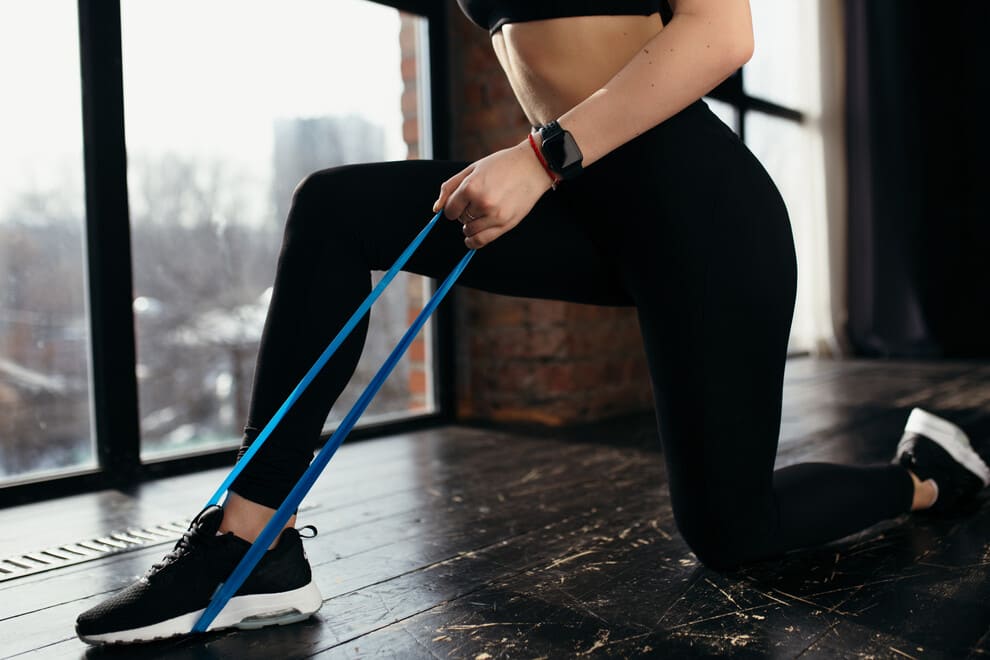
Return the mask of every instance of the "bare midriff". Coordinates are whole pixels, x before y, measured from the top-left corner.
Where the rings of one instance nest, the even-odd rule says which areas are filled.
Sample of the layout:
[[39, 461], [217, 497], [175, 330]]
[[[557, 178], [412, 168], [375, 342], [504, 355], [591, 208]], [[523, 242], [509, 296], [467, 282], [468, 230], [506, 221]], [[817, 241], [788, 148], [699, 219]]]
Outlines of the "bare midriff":
[[636, 52], [663, 28], [660, 14], [656, 13], [648, 16], [583, 16], [558, 18], [505, 24], [492, 37], [493, 48], [520, 105], [532, 125], [541, 125], [555, 119], [605, 85], [633, 56]]

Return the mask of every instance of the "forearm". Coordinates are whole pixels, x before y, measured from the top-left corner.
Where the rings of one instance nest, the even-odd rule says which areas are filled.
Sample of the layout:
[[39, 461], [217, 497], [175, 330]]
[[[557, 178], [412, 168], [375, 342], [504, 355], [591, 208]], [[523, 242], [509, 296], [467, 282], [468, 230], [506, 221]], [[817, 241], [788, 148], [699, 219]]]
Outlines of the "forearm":
[[585, 168], [612, 150], [672, 116], [711, 90], [748, 60], [752, 53], [752, 31], [748, 3], [737, 0], [681, 0], [675, 18], [652, 39], [605, 85], [559, 118], [560, 125], [572, 133], [582, 152]]

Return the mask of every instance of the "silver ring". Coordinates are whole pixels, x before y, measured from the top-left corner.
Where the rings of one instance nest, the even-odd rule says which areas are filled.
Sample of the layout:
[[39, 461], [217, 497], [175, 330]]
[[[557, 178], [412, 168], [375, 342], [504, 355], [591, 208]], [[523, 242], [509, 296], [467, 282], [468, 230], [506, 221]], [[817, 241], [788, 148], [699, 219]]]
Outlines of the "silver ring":
[[478, 219], [477, 217], [472, 215], [466, 208], [464, 211], [464, 215], [466, 215], [469, 220], [474, 221]]

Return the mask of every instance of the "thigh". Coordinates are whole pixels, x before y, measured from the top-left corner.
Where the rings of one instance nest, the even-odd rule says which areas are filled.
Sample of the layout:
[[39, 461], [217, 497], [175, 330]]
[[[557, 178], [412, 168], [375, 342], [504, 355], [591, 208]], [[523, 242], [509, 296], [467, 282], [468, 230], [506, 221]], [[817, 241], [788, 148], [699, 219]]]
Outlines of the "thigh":
[[[665, 133], [662, 152], [638, 152], [643, 162], [636, 173], [627, 177], [630, 195], [619, 195], [625, 229], [618, 237], [618, 250], [628, 258], [617, 260], [636, 304], [649, 363], [675, 513], [682, 512], [678, 524], [708, 520], [712, 511], [746, 508], [757, 502], [769, 502], [779, 432], [783, 374], [796, 286], [796, 264], [790, 224], [782, 199], [763, 168], [734, 136], [712, 124], [706, 113], [699, 113], [670, 127], [682, 131], [677, 138]], [[647, 198], [631, 194], [648, 186], [652, 179], [659, 193]], [[740, 523], [749, 524], [752, 516], [739, 514]]]
[[[631, 300], [614, 265], [587, 228], [587, 219], [578, 217], [581, 206], [568, 203], [568, 193], [562, 190], [547, 192], [518, 225], [478, 251], [458, 281], [459, 285], [507, 295], [607, 305], [631, 305]], [[331, 168], [311, 175], [304, 186], [310, 189], [331, 214], [340, 219], [355, 233], [372, 270], [387, 270], [432, 216], [431, 208], [442, 182], [469, 164], [459, 161], [412, 160], [362, 164]], [[467, 251], [461, 223], [442, 217], [407, 263], [404, 270], [439, 279], [444, 278]]]

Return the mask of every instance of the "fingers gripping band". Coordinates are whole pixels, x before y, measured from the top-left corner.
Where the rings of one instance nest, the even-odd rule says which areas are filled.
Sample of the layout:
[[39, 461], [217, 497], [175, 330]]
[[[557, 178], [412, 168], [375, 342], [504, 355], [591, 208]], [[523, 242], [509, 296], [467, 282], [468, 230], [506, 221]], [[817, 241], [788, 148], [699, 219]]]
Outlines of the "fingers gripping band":
[[[190, 632], [204, 632], [247, 578], [268, 548], [273, 542], [353, 427], [420, 330], [468, 264], [476, 250], [470, 249], [443, 282], [421, 311], [324, 446], [261, 532], [227, 580], [219, 585], [207, 607]], [[443, 213], [442, 208], [403, 252], [379, 283], [355, 312], [278, 410], [205, 506], [216, 504], [248, 462], [346, 338], [423, 241]]]

